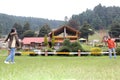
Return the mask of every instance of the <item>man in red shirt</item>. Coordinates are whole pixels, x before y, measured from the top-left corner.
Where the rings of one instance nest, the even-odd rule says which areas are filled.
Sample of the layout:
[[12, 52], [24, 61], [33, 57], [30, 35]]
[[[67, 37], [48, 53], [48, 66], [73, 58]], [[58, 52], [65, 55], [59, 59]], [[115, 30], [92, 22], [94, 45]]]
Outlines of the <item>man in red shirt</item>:
[[114, 54], [114, 58], [116, 58], [116, 53], [115, 49], [116, 47], [116, 43], [113, 41], [116, 41], [109, 37], [111, 36], [108, 36], [108, 37], [105, 37], [107, 38], [103, 41], [107, 42], [108, 47], [109, 49], [108, 48], [109, 52], [109, 57], [112, 58], [112, 51]]

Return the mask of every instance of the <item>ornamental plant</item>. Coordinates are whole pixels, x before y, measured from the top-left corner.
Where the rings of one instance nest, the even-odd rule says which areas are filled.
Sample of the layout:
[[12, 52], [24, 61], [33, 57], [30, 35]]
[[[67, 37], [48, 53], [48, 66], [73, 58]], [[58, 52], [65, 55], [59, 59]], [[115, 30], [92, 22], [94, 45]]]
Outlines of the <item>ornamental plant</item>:
[[116, 54], [119, 55], [120, 55], [120, 47], [117, 47], [116, 50]]
[[98, 47], [95, 47], [91, 49], [91, 55], [101, 55], [102, 49]]

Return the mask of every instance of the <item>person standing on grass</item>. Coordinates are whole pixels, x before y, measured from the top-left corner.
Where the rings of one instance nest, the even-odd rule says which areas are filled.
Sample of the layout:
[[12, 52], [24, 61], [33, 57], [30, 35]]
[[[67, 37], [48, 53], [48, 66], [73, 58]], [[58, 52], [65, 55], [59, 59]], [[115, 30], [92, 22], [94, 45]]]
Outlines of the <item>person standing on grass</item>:
[[115, 50], [116, 46], [115, 39], [114, 40], [109, 36], [108, 36], [103, 40], [106, 42], [107, 42], [109, 53], [110, 60], [112, 57], [112, 52], [114, 54], [114, 58], [116, 58], [116, 51]]
[[15, 51], [17, 46], [20, 46], [18, 36], [15, 28], [12, 28], [5, 41], [6, 43], [9, 39], [8, 46], [9, 50], [10, 48], [10, 53], [4, 62], [4, 63], [9, 64], [9, 62], [14, 63], [16, 63], [14, 61]]

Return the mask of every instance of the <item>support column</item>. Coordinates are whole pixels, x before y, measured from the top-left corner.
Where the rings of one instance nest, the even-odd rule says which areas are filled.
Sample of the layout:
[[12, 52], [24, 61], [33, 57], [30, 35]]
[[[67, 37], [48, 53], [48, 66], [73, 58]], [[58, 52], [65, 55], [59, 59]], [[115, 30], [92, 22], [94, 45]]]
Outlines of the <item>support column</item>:
[[78, 50], [78, 56], [81, 56], [80, 50]]

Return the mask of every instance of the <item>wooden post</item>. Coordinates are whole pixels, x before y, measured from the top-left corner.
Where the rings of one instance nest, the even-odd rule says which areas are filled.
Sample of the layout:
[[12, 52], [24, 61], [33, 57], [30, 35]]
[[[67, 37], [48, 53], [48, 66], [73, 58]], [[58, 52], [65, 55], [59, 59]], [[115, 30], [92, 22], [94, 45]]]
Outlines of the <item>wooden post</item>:
[[81, 56], [80, 51], [79, 49], [78, 52], [78, 56]]
[[46, 49], [45, 52], [45, 56], [48, 56], [48, 53]]

